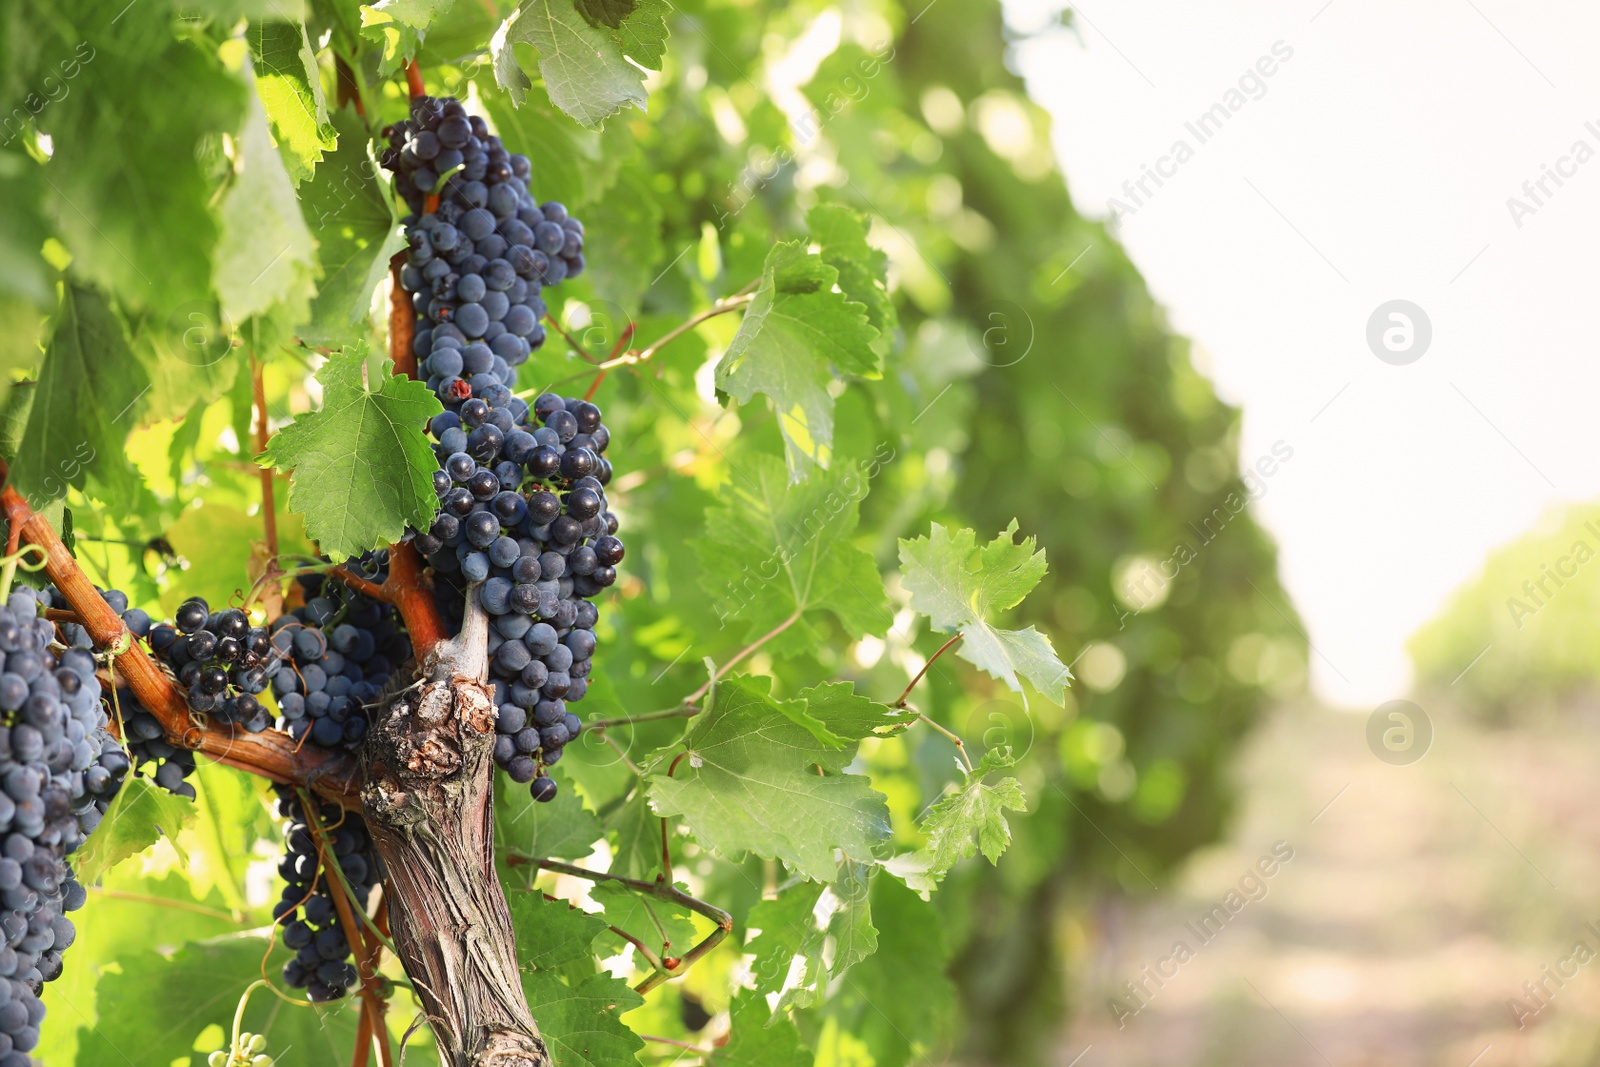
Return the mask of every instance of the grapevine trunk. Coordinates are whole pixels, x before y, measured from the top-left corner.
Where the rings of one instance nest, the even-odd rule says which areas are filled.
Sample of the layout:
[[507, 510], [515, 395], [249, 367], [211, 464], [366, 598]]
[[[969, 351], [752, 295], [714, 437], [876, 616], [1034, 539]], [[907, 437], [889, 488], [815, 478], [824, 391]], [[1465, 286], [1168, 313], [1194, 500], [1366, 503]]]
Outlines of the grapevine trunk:
[[494, 867], [492, 783], [495, 710], [491, 691], [483, 684], [485, 624], [481, 611], [470, 611], [460, 638], [441, 643], [421, 683], [397, 694], [385, 708], [364, 749], [363, 812], [386, 872], [393, 940], [434, 1031], [442, 1063], [448, 1067], [551, 1067], [551, 1059], [523, 995], [509, 910]]

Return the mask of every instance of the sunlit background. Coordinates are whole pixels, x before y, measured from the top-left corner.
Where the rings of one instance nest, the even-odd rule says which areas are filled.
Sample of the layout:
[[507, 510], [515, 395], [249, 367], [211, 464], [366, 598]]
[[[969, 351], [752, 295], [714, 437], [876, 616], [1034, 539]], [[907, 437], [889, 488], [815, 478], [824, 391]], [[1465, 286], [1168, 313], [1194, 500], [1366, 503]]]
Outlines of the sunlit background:
[[[1501, 544], [1520, 534], [1554, 504], [1600, 493], [1600, 454], [1586, 434], [1600, 377], [1592, 318], [1600, 267], [1592, 245], [1600, 223], [1600, 77], [1590, 59], [1600, 12], [1576, 3], [1529, 5], [1473, 0], [1394, 5], [1351, 0], [1073, 5], [1071, 28], [1040, 31], [1061, 5], [1007, 2], [1011, 25], [1032, 35], [1017, 51], [1032, 96], [1052, 113], [1055, 146], [1077, 209], [1107, 219], [1124, 202], [1118, 234], [1178, 332], [1188, 335], [1223, 396], [1243, 407], [1242, 460], [1249, 462], [1283, 440], [1295, 453], [1254, 508], [1280, 545], [1283, 577], [1310, 633], [1312, 679], [1320, 695], [1361, 709], [1404, 693], [1410, 676], [1404, 641]], [[1432, 320], [1433, 344], [1413, 365], [1383, 364], [1365, 345], [1366, 320], [1381, 303], [1398, 298], [1416, 302]], [[1203, 144], [1188, 128], [1247, 76], [1242, 103]], [[1181, 139], [1195, 151], [1169, 178], [1133, 187]], [[1572, 175], [1533, 189], [1542, 206], [1522, 188], [1560, 166]], [[1255, 65], [1275, 53], [1285, 56], [1262, 78]], [[1562, 162], [1582, 140], [1592, 158]]]

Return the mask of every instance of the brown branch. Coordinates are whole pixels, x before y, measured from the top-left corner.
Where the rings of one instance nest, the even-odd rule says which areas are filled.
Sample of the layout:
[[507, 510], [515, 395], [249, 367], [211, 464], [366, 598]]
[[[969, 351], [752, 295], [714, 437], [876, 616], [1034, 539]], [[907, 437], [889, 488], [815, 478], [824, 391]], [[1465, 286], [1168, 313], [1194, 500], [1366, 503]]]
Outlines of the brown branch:
[[414, 98], [426, 95], [425, 85], [418, 64], [413, 59], [406, 62], [404, 68], [410, 96]]
[[416, 314], [409, 295], [401, 282], [401, 273], [406, 261], [406, 253], [398, 252], [391, 259], [391, 283], [389, 325], [389, 352], [395, 372], [413, 378], [418, 376], [417, 360], [413, 348]]
[[[124, 623], [100, 595], [45, 518], [33, 511], [13, 486], [0, 490], [0, 510], [17, 535], [46, 552], [45, 573], [61, 592], [99, 650], [128, 646], [113, 658], [123, 681], [146, 710], [161, 724], [167, 742], [206, 755], [218, 761], [281, 783], [308, 786], [323, 796], [346, 807], [360, 806], [354, 761], [342, 753], [307, 748], [300, 752], [288, 735], [273, 729], [252, 735], [239, 727], [193, 718], [182, 693], [170, 677], [133, 640]], [[7, 474], [6, 464], [0, 460], [0, 478]]]

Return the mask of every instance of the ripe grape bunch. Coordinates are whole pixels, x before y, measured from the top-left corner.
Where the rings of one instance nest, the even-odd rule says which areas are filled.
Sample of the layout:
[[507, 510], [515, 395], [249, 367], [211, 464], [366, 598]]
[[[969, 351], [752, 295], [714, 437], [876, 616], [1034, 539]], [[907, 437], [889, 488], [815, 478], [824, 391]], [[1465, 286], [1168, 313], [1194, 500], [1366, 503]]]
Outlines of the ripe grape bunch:
[[[308, 734], [312, 743], [325, 748], [357, 749], [371, 725], [370, 714], [383, 688], [397, 668], [411, 658], [411, 646], [394, 608], [317, 574], [301, 575], [297, 580], [308, 599], [304, 605], [278, 618], [271, 626], [273, 647], [288, 664], [273, 675], [271, 684], [285, 730], [298, 742]], [[368, 579], [382, 584], [388, 553], [380, 551], [359, 562]]]
[[[350, 960], [353, 949], [340, 925], [332, 894], [332, 881], [337, 877], [329, 870], [307, 821], [303, 804], [292, 791], [277, 786], [280, 814], [289, 819], [286, 831], [287, 852], [278, 869], [286, 884], [274, 913], [275, 922], [281, 926], [283, 943], [296, 955], [283, 966], [284, 982], [294, 988], [304, 988], [311, 1002], [322, 1003], [342, 998], [358, 980], [358, 972]], [[374, 884], [381, 878], [380, 866], [364, 821], [357, 814], [344, 812], [334, 804], [320, 803], [317, 814], [338, 867], [349, 884], [354, 908], [365, 909]]]
[[254, 734], [263, 731], [272, 723], [272, 713], [256, 696], [266, 689], [272, 676], [283, 664], [276, 655], [267, 629], [252, 626], [246, 612], [234, 607], [213, 613], [203, 598], [195, 597], [184, 602], [175, 613], [175, 626], [163, 624], [151, 628], [148, 640], [154, 654], [175, 671], [191, 709], [237, 725]]
[[0, 1067], [28, 1067], [45, 1011], [40, 995], [43, 984], [62, 974], [62, 954], [75, 940], [75, 928], [65, 913], [83, 906], [87, 893], [74, 877], [67, 859], [96, 827], [130, 768], [130, 759], [106, 730], [107, 718], [93, 655], [77, 646], [77, 635], [61, 634], [39, 611], [51, 602], [50, 593], [19, 588], [0, 608]]
[[[525, 186], [531, 167], [526, 157], [508, 154], [479, 118], [467, 115], [459, 101], [420, 97], [412, 102], [412, 119], [389, 128], [384, 164], [397, 174], [397, 187], [416, 213], [406, 219], [410, 249], [401, 278], [418, 316], [413, 345], [420, 371], [447, 409], [429, 424], [441, 466], [434, 479], [442, 510], [429, 530], [414, 539], [434, 571], [442, 612], [459, 627], [465, 597], [472, 594], [493, 619], [489, 645], [498, 712], [495, 760], [539, 801], [553, 799], [557, 784], [543, 772], [581, 730], [581, 719], [566, 706], [586, 695], [599, 612], [589, 599], [614, 582], [624, 549], [604, 493], [613, 471], [604, 454], [611, 438], [598, 407], [583, 400], [542, 394], [531, 408], [511, 392], [518, 366], [544, 341], [542, 288], [582, 272], [582, 225], [558, 203], [536, 204]], [[429, 196], [447, 174], [436, 207]]]

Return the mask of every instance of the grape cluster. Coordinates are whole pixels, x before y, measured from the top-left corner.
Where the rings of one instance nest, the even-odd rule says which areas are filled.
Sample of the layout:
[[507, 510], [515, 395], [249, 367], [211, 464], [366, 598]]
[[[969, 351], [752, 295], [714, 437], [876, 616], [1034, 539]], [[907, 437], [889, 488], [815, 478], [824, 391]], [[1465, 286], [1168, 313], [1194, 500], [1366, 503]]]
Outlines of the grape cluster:
[[[143, 771], [155, 767], [148, 775], [165, 790], [193, 801], [197, 793], [186, 780], [195, 772], [194, 753], [167, 743], [161, 723], [139, 703], [129, 689], [118, 688], [114, 704], [121, 721], [122, 741], [102, 729], [90, 742], [99, 746], [95, 760], [105, 766], [114, 783], [106, 793], [91, 786], [91, 791], [101, 798], [97, 811], [102, 814], [130, 769]], [[145, 610], [130, 607], [127, 595], [119, 590], [97, 590], [105, 602], [117, 613], [135, 638], [148, 639], [153, 624]], [[61, 643], [70, 649], [87, 652], [93, 649], [92, 640], [82, 625], [64, 621], [57, 624]], [[66, 602], [62, 593], [51, 584], [35, 592], [37, 606], [47, 608]], [[96, 814], [92, 824], [83, 827], [88, 834], [99, 822]]]
[[[290, 987], [305, 989], [310, 1000], [319, 1004], [341, 998], [357, 983], [358, 973], [350, 958], [353, 950], [341, 928], [331, 894], [332, 876], [320, 861], [317, 846], [300, 799], [286, 787], [276, 787], [280, 814], [289, 820], [286, 830], [287, 852], [278, 869], [286, 884], [279, 904], [274, 907], [274, 919], [282, 928], [283, 942], [296, 955], [283, 966], [283, 978]], [[353, 893], [352, 908], [364, 909], [372, 888], [383, 876], [368, 830], [359, 815], [321, 801], [316, 814]]]
[[431, 424], [441, 465], [434, 478], [442, 509], [429, 531], [414, 540], [435, 571], [435, 586], [448, 619], [457, 621], [466, 595], [473, 595], [491, 618], [489, 654], [498, 712], [495, 758], [515, 782], [528, 784], [535, 799], [551, 800], [557, 786], [542, 771], [559, 760], [563, 747], [579, 734], [582, 722], [567, 706], [587, 694], [599, 610], [590, 599], [612, 584], [625, 551], [604, 492], [613, 470], [603, 454], [610, 440], [599, 408], [583, 400], [544, 394], [536, 399], [530, 422], [518, 421], [513, 411], [474, 397], [437, 416]]
[[67, 860], [96, 825], [130, 767], [128, 757], [104, 729], [106, 719], [93, 656], [72, 638], [59, 653], [52, 648], [57, 639], [56, 626], [39, 615], [51, 596], [19, 588], [0, 609], [0, 1067], [27, 1067], [45, 1011], [40, 995], [43, 984], [62, 974], [61, 955], [75, 939], [75, 928], [65, 914], [82, 906], [87, 894], [73, 876]]
[[[394, 608], [320, 575], [306, 575], [297, 579], [308, 598], [305, 604], [272, 623], [272, 645], [289, 662], [273, 676], [272, 687], [284, 728], [297, 742], [308, 735], [315, 745], [354, 751], [371, 727], [370, 709], [394, 671], [410, 658], [411, 646]], [[370, 578], [381, 583], [387, 552], [380, 552], [363, 562]]]
[[185, 601], [175, 613], [175, 626], [163, 624], [150, 628], [148, 640], [152, 652], [175, 672], [191, 710], [211, 715], [221, 722], [237, 724], [250, 733], [259, 733], [271, 725], [272, 715], [256, 696], [265, 690], [283, 662], [276, 654], [268, 630], [251, 626], [247, 613], [235, 607], [213, 612], [203, 598], [195, 597]]
[[[583, 271], [583, 225], [558, 202], [536, 203], [525, 185], [530, 166], [526, 157], [509, 155], [478, 117], [468, 117], [459, 101], [422, 97], [412, 101], [412, 119], [389, 128], [391, 148], [384, 154], [414, 212], [405, 219], [409, 250], [400, 276], [418, 317], [412, 348], [428, 385], [447, 405], [479, 396], [497, 408], [507, 408], [517, 368], [545, 340], [543, 288]], [[447, 180], [436, 206], [423, 200], [436, 182], [440, 162], [462, 168]]]

